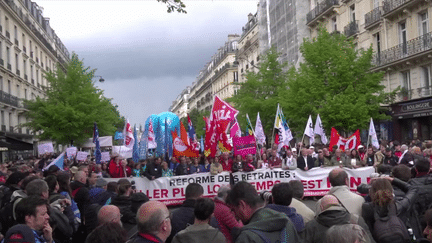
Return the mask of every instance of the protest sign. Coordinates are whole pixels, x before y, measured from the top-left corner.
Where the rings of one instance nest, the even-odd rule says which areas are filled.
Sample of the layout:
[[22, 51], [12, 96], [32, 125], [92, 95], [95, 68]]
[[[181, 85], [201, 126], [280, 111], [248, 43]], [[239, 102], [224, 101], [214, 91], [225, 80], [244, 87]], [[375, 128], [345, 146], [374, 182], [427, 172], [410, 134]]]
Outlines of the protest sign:
[[101, 161], [104, 162], [110, 161], [110, 153], [108, 152], [102, 152], [101, 155]]
[[77, 148], [75, 147], [70, 147], [66, 149], [67, 158], [71, 158], [76, 155], [77, 151]]
[[[157, 200], [169, 205], [174, 205], [182, 203], [185, 198], [185, 192], [186, 186], [190, 183], [197, 183], [203, 186], [204, 190], [204, 196], [215, 196], [219, 188], [224, 185], [229, 185], [230, 181], [230, 174], [227, 172], [223, 172], [217, 175], [212, 175], [209, 173], [201, 173], [184, 176], [162, 177], [151, 181], [146, 178], [136, 177], [127, 179], [135, 182], [136, 189], [146, 194], [152, 200]], [[270, 191], [275, 184], [292, 180], [299, 180], [303, 183], [305, 196], [322, 196], [326, 194], [331, 187], [328, 177], [329, 172], [336, 167], [326, 167], [324, 168], [314, 168], [308, 171], [303, 171], [299, 169], [294, 170], [270, 169], [260, 169], [250, 172], [238, 172], [232, 174], [234, 182], [242, 181], [246, 181], [254, 185], [258, 192], [266, 191]], [[352, 191], [356, 191], [357, 186], [363, 183], [368, 183], [370, 179], [370, 174], [375, 171], [373, 167], [363, 167], [365, 168], [353, 169], [344, 168], [349, 177], [349, 186]], [[106, 179], [109, 181], [117, 181], [118, 179]]]
[[76, 160], [77, 159], [79, 161], [83, 161], [87, 160], [87, 156], [90, 155], [86, 152], [81, 151], [77, 152]]
[[52, 142], [48, 142], [50, 143], [39, 144], [38, 147], [38, 151], [39, 155], [42, 155], [46, 153], [54, 153], [54, 150]]
[[233, 140], [234, 151], [234, 155], [240, 155], [245, 156], [248, 154], [256, 154], [256, 141], [254, 136], [252, 135], [248, 136], [242, 137], [236, 137], [232, 138]]

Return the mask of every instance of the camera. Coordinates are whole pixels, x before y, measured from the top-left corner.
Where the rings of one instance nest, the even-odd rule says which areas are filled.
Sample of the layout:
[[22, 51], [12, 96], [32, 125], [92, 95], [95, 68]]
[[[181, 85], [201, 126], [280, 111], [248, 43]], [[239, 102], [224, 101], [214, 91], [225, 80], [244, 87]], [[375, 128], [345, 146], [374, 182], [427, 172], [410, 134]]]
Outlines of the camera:
[[136, 182], [132, 180], [131, 183], [131, 187], [134, 191], [136, 188], [135, 183]]

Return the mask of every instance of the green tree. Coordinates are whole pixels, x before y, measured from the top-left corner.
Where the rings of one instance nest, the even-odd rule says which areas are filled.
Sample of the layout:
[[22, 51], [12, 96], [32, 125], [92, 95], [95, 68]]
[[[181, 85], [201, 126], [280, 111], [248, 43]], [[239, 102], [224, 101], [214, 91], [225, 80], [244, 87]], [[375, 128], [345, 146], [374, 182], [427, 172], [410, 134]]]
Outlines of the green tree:
[[280, 92], [286, 90], [286, 74], [283, 70], [286, 64], [281, 64], [278, 60], [279, 55], [275, 49], [271, 48], [262, 59], [262, 62], [258, 65], [259, 70], [257, 73], [249, 72], [246, 73], [246, 82], [237, 84], [241, 87], [233, 97], [227, 99], [239, 112], [237, 118], [243, 131], [246, 127], [246, 114], [248, 114], [251, 120], [252, 125], [254, 126], [258, 112], [260, 112], [260, 116], [265, 134], [270, 137], [274, 124], [274, 118], [276, 114], [277, 104], [282, 100]]
[[[194, 109], [189, 112], [189, 114], [190, 118], [193, 125], [196, 133], [197, 139], [200, 139], [202, 135], [204, 139], [205, 135], [205, 122], [203, 118], [205, 115], [205, 117], [209, 117], [210, 115], [210, 111], [202, 110], [204, 111], [199, 111], [196, 109]], [[181, 120], [187, 131], [188, 126], [188, 122], [187, 117], [185, 117], [181, 119]]]
[[41, 139], [49, 139], [54, 141], [59, 144], [72, 144], [79, 145], [92, 136], [94, 123], [97, 122], [100, 136], [109, 135], [113, 135], [115, 131], [124, 124], [124, 118], [121, 117], [117, 107], [112, 104], [110, 99], [103, 96], [103, 91], [95, 87], [92, 80], [95, 70], [88, 67], [84, 67], [83, 61], [79, 59], [77, 55], [73, 52], [71, 60], [66, 64], [66, 74], [59, 66], [55, 72], [51, 71], [44, 74], [50, 86], [45, 89], [47, 97], [43, 98], [38, 97], [34, 100], [25, 102], [29, 110], [26, 114], [28, 121], [24, 126], [41, 133], [37, 136]]
[[288, 73], [288, 88], [279, 94], [282, 101], [281, 103], [292, 130], [302, 133], [309, 115], [315, 116], [319, 113], [324, 127], [328, 130], [332, 127], [345, 132], [367, 128], [371, 117], [375, 120], [383, 120], [389, 118], [383, 112], [382, 104], [387, 103], [389, 98], [394, 96], [394, 92], [390, 94], [384, 92], [384, 87], [381, 83], [383, 76], [383, 72], [371, 72], [373, 53], [372, 46], [366, 50], [358, 49], [352, 40], [341, 34], [329, 33], [325, 28], [321, 27], [317, 37], [311, 40], [306, 38], [300, 48], [304, 61], [298, 69], [291, 68]]
[[187, 13], [185, 9], [186, 6], [182, 0], [158, 0], [156, 1], [161, 2], [167, 5], [167, 12], [170, 13], [174, 12], [183, 13]]

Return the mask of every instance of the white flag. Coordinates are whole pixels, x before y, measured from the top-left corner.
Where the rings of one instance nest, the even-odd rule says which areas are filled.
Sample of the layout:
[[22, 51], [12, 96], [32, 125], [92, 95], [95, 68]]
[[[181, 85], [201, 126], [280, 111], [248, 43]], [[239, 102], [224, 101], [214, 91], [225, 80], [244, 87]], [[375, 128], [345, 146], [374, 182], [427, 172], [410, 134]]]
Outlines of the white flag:
[[310, 138], [310, 143], [312, 144], [314, 141], [314, 135], [313, 124], [312, 120], [311, 115], [310, 115], [305, 129], [304, 134]]
[[282, 109], [278, 106], [278, 115], [277, 113], [278, 118], [277, 118], [281, 144], [288, 146], [290, 146], [289, 142], [293, 139], [293, 137], [291, 131], [283, 114], [283, 113]]
[[326, 135], [325, 136], [325, 131], [322, 125], [322, 123], [319, 115], [318, 113], [315, 126], [314, 130], [314, 134], [316, 135], [320, 135], [322, 144], [326, 145], [328, 141]]
[[128, 120], [127, 120], [125, 125], [124, 132], [124, 146], [128, 148], [133, 148], [134, 144], [134, 138], [132, 128]]
[[372, 144], [372, 146], [376, 148], [377, 149], [379, 149], [379, 144], [373, 121], [373, 119], [371, 118], [369, 130], [369, 136], [371, 136]]
[[157, 144], [155, 138], [155, 134], [153, 128], [151, 119], [150, 118], [149, 125], [149, 129], [147, 139], [148, 145], [148, 149], [153, 149], [157, 147]]
[[255, 129], [255, 133], [257, 141], [257, 143], [263, 145], [265, 143], [266, 139], [263, 129], [259, 114], [259, 112], [258, 111], [256, 125]]

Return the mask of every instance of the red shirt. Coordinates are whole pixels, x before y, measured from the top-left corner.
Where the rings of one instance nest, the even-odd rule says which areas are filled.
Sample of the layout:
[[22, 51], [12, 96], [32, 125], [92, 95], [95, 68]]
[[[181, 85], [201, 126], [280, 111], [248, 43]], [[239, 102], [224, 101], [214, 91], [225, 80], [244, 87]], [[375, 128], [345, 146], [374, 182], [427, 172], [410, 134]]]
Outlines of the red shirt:
[[[109, 173], [112, 178], [121, 178], [125, 177], [125, 172], [123, 167], [119, 165], [118, 165], [113, 161], [115, 160], [111, 160], [109, 166]], [[132, 171], [130, 167], [127, 166], [125, 167], [126, 171], [126, 175], [129, 176], [131, 175]]]
[[223, 171], [227, 171], [231, 172], [232, 170], [233, 161], [230, 159], [229, 159], [226, 161], [221, 160], [220, 163], [222, 165], [223, 169]]
[[270, 159], [269, 160], [269, 165], [274, 166], [278, 166], [282, 164], [282, 163], [281, 159], [274, 156]]

